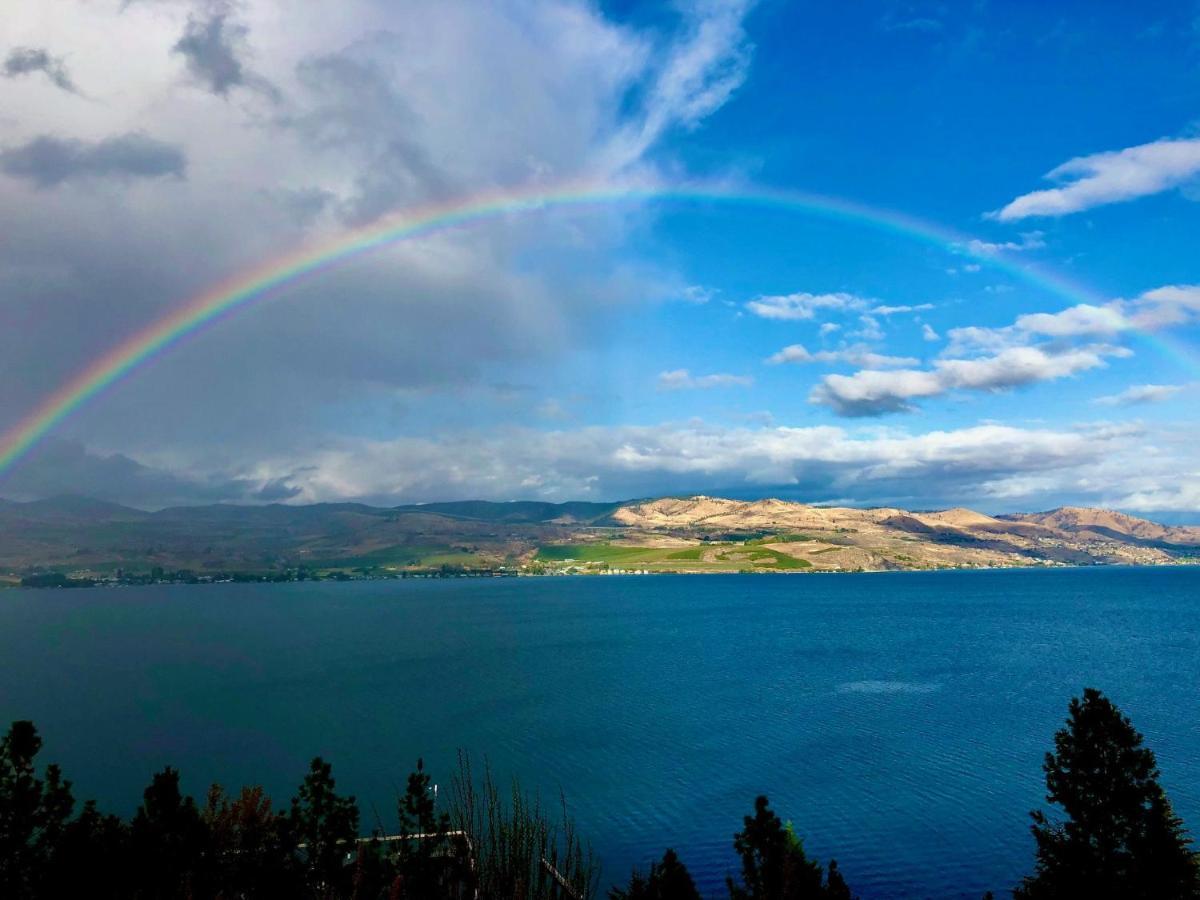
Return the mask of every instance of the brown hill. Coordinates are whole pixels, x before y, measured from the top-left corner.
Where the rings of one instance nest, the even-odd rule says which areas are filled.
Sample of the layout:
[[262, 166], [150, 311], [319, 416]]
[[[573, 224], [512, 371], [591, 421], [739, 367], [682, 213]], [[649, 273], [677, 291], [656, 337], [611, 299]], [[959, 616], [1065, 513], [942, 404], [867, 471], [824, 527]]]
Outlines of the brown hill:
[[1200, 545], [1200, 526], [1167, 526], [1112, 510], [1065, 506], [1047, 512], [1016, 514], [1000, 517], [1009, 521], [1033, 523], [1062, 533], [1074, 535], [1089, 535], [1099, 540], [1108, 539], [1134, 539], [1147, 542], [1192, 546]]

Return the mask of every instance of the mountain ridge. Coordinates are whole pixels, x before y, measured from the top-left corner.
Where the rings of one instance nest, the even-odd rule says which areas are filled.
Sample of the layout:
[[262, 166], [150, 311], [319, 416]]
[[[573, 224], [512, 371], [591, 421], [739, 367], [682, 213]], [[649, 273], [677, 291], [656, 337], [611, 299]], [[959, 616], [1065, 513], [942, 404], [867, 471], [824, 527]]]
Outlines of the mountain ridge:
[[1041, 512], [990, 516], [961, 506], [940, 510], [911, 511], [893, 507], [862, 508], [814, 505], [773, 498], [746, 500], [696, 495], [612, 502], [462, 501], [382, 507], [353, 503], [184, 506], [150, 512], [80, 497], [0, 503], [0, 569], [11, 579], [35, 570], [103, 572], [158, 569], [199, 571], [351, 570], [361, 572], [404, 572], [430, 569], [532, 571], [600, 571], [621, 570], [689, 572], [802, 570], [839, 571], [1123, 563], [1149, 565], [1191, 561], [1200, 556], [1200, 526], [1169, 526], [1110, 510], [1066, 506]]

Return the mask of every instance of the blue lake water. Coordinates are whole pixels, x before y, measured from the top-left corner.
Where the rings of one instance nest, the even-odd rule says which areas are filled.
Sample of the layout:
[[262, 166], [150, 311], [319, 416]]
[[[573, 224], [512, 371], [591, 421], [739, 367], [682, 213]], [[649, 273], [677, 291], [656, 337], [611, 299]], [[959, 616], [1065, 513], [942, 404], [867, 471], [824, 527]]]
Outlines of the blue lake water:
[[338, 783], [391, 826], [396, 790], [420, 754], [436, 779], [448, 785], [460, 747], [554, 799], [561, 785], [578, 823], [604, 861], [606, 886], [671, 845], [714, 896], [735, 864], [730, 839], [759, 792], [804, 836], [808, 851], [825, 861], [832, 855], [861, 897], [975, 897], [1010, 887], [1032, 864], [1027, 812], [1042, 801], [1041, 761], [1071, 697], [1088, 684], [1104, 689], [1130, 716], [1158, 755], [1165, 785], [1186, 823], [1200, 830], [1200, 568], [1071, 570], [772, 576], [691, 576], [512, 579], [161, 587], [0, 593], [0, 722], [32, 717], [46, 738], [44, 761], [59, 761], [84, 795], [113, 811], [131, 813], [153, 770], [175, 764], [197, 796], [213, 781], [234, 787], [256, 781], [284, 804], [315, 754], [332, 760]]

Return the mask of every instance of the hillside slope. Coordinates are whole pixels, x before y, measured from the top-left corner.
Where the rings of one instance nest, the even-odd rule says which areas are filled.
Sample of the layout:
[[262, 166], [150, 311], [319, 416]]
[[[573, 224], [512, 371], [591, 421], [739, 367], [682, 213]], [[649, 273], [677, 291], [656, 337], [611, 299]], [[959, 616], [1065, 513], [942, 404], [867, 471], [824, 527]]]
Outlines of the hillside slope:
[[822, 507], [774, 499], [747, 501], [695, 496], [618, 503], [458, 502], [383, 508], [354, 503], [293, 505], [177, 507], [152, 513], [79, 497], [0, 505], [0, 570], [12, 576], [42, 570], [96, 573], [185, 569], [198, 572], [309, 570], [351, 570], [381, 572], [442, 568], [574, 571], [634, 570], [688, 572], [784, 570], [829, 571], [1104, 563], [1165, 564], [1200, 557], [1200, 528], [1165, 526], [1117, 512], [1068, 507], [1048, 512], [991, 517], [965, 508], [917, 512], [893, 508]]

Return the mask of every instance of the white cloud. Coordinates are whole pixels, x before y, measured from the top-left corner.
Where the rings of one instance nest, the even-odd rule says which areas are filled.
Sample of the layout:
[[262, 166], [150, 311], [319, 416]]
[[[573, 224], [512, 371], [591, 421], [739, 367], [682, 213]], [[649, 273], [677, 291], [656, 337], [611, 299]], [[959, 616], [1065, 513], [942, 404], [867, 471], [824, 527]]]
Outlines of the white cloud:
[[[991, 242], [978, 239], [971, 239], [961, 246], [971, 255], [980, 256], [992, 256], [1005, 252], [1023, 252], [1031, 250], [1042, 249], [1046, 246], [1043, 231], [1034, 231], [1020, 234], [1020, 241]], [[972, 266], [968, 265], [962, 267], [967, 272], [978, 271], [980, 267], [976, 265]]]
[[994, 351], [1016, 345], [1022, 345], [1038, 337], [1057, 339], [1072, 338], [1111, 338], [1131, 330], [1152, 331], [1200, 321], [1200, 285], [1171, 285], [1150, 290], [1132, 299], [1118, 299], [1102, 305], [1078, 304], [1055, 313], [1031, 313], [1018, 316], [1012, 325], [996, 328], [967, 326], [951, 329], [948, 333], [950, 341], [945, 353], [952, 356], [975, 351]]
[[787, 295], [762, 296], [748, 302], [745, 307], [753, 313], [763, 318], [778, 320], [811, 320], [820, 312], [840, 312], [866, 309], [871, 304], [866, 299], [844, 292], [817, 294], [798, 292]]
[[1127, 425], [1033, 428], [995, 423], [920, 433], [898, 428], [746, 426], [728, 427], [694, 423], [564, 429], [506, 428], [483, 435], [452, 434], [379, 440], [343, 437], [312, 444], [301, 443], [247, 465], [218, 469], [175, 462], [170, 473], [121, 457], [100, 457], [50, 442], [31, 465], [11, 471], [6, 487], [11, 496], [41, 496], [69, 491], [147, 506], [220, 500], [310, 502], [354, 499], [383, 505], [449, 499], [618, 499], [690, 492], [717, 493], [730, 490], [809, 501], [921, 507], [983, 504], [984, 511], [1043, 509], [1069, 502], [1124, 509], [1200, 511], [1200, 436], [1194, 425], [1161, 426], [1155, 432]]
[[1033, 347], [1009, 347], [992, 356], [970, 359], [945, 359], [936, 361], [930, 370], [903, 369], [892, 371], [863, 370], [850, 375], [827, 374], [810, 394], [810, 401], [828, 406], [840, 415], [855, 417], [872, 416], [911, 410], [914, 399], [938, 396], [956, 390], [999, 391], [1043, 381], [1059, 379], [1105, 365], [1104, 356], [1120, 352], [1117, 348], [1095, 347], [1052, 353]]
[[860, 326], [857, 330], [847, 333], [849, 337], [856, 338], [867, 341], [881, 341], [885, 336], [884, 332], [878, 320], [870, 315], [863, 315], [859, 317]]
[[887, 316], [898, 314], [918, 312], [929, 310], [934, 308], [934, 304], [930, 303], [924, 303], [913, 305], [881, 305], [873, 307], [868, 311], [872, 314]]
[[1001, 221], [1013, 221], [1033, 216], [1060, 216], [1156, 193], [1179, 186], [1200, 172], [1200, 139], [1163, 139], [1117, 151], [1099, 153], [1072, 159], [1049, 172], [1046, 177], [1053, 180], [1071, 179], [1064, 186], [1032, 192], [1018, 197], [990, 216]]
[[1162, 402], [1174, 396], [1184, 389], [1182, 385], [1145, 384], [1132, 386], [1116, 394], [1096, 398], [1093, 402], [1103, 406], [1127, 406]]
[[[616, 498], [723, 488], [736, 485], [786, 487], [807, 501], [849, 496], [866, 503], [908, 497], [935, 504], [943, 497], [978, 496], [978, 485], [1094, 464], [1132, 439], [1126, 433], [1097, 436], [1069, 430], [1025, 429], [996, 424], [916, 434], [894, 429], [851, 430], [838, 427], [735, 427], [663, 424], [652, 426], [590, 427], [549, 432], [521, 429], [502, 432], [478, 441], [403, 438], [387, 441], [352, 441], [267, 461], [246, 477], [263, 481], [285, 477], [302, 490], [295, 500], [304, 502], [356, 498], [378, 503], [469, 497], [500, 498], [534, 495], [548, 499]], [[536, 482], [535, 492], [521, 487]]]
[[694, 376], [686, 368], [661, 372], [658, 377], [658, 389], [663, 390], [675, 390], [708, 389], [730, 387], [747, 387], [753, 384], [753, 378], [749, 376], [744, 376], [722, 373]]
[[940, 336], [934, 328], [927, 323], [922, 323], [922, 339], [929, 342], [934, 342], [940, 340]]
[[1200, 285], [1170, 285], [1150, 290], [1131, 301], [1118, 301], [1117, 308], [1125, 314], [1131, 327], [1141, 330], [1158, 330], [1179, 325], [1187, 325], [1200, 321]]
[[802, 345], [794, 344], [783, 348], [765, 361], [769, 364], [798, 363], [844, 363], [867, 368], [892, 368], [917, 365], [920, 360], [910, 357], [901, 357], [878, 354], [861, 344], [836, 350], [823, 350], [811, 352]]

